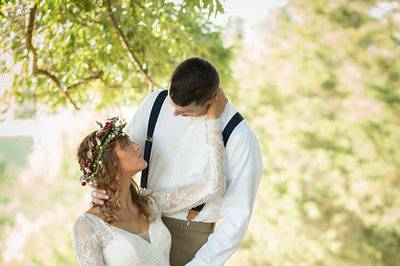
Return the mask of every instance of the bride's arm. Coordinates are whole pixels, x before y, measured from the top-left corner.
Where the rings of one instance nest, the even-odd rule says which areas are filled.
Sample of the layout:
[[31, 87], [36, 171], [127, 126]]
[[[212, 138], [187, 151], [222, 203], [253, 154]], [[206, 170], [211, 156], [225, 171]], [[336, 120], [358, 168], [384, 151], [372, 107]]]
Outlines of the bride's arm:
[[73, 227], [73, 236], [74, 248], [77, 258], [79, 266], [105, 266], [101, 244], [96, 233], [94, 228], [91, 225], [84, 217], [78, 218]]
[[222, 198], [224, 194], [226, 186], [225, 171], [226, 173], [225, 160], [225, 153], [222, 135], [220, 129], [219, 120], [215, 119], [206, 119], [205, 123], [206, 129], [206, 141], [208, 157], [208, 168], [204, 177], [200, 182], [170, 189], [164, 188], [160, 188], [152, 189], [152, 195], [161, 213], [174, 213], [183, 210], [188, 210], [201, 204], [211, 199], [218, 198], [218, 197]]

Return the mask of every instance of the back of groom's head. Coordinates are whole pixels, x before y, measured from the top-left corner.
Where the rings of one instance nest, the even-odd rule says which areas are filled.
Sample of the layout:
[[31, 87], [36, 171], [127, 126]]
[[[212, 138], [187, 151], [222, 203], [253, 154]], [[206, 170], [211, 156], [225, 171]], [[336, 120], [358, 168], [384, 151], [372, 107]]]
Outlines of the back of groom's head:
[[207, 103], [207, 101], [216, 95], [219, 86], [220, 80], [218, 72], [214, 66], [205, 59], [197, 57], [193, 57], [185, 60], [177, 66], [173, 73], [170, 82], [169, 93], [173, 102], [179, 106], [186, 106], [192, 103], [199, 105], [203, 105]]

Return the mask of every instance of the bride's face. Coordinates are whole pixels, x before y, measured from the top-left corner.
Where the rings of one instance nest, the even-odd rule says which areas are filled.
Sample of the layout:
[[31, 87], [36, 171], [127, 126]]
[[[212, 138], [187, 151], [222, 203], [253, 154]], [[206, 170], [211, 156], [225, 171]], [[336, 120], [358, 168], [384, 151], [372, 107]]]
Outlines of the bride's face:
[[143, 158], [141, 151], [141, 146], [135, 143], [130, 140], [122, 142], [116, 146], [115, 151], [117, 155], [119, 162], [119, 166], [122, 173], [128, 173], [132, 175], [140, 171], [144, 170], [147, 166], [147, 162]]

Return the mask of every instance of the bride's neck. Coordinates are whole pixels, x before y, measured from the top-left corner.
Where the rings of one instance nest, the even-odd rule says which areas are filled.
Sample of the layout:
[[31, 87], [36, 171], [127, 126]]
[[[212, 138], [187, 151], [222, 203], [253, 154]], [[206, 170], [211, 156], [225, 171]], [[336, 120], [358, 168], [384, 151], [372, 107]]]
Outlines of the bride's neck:
[[121, 177], [119, 178], [120, 182], [120, 190], [119, 194], [120, 198], [120, 209], [136, 209], [136, 205], [133, 202], [131, 196], [130, 185], [131, 187], [131, 178], [129, 177]]

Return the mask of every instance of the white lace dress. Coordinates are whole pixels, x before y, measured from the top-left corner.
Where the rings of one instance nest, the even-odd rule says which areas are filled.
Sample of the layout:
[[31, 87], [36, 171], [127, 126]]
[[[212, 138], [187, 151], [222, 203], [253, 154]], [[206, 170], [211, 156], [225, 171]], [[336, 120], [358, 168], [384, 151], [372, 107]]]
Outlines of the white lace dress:
[[110, 265], [114, 266], [125, 265], [148, 266], [169, 266], [169, 256], [171, 244], [171, 237], [169, 232], [161, 220], [161, 215], [167, 213], [172, 213], [183, 210], [188, 210], [209, 200], [218, 197], [222, 197], [225, 191], [226, 184], [225, 177], [225, 152], [220, 127], [218, 120], [205, 120], [207, 139], [207, 146], [209, 159], [208, 168], [208, 173], [201, 182], [188, 185], [172, 189], [153, 189], [152, 193], [154, 200], [151, 208], [157, 218], [150, 224], [148, 233], [149, 241], [139, 235], [134, 234], [111, 225], [94, 215], [86, 213], [79, 217], [74, 224], [73, 229], [73, 239], [75, 252], [78, 259], [79, 265]]

